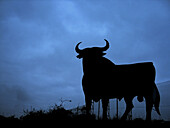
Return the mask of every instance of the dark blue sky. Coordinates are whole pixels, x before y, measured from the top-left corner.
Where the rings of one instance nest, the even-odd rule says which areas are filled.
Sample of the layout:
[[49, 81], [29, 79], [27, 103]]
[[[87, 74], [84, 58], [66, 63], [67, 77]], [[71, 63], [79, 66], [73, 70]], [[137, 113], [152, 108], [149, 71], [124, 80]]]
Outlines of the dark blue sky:
[[133, 63], [147, 61], [153, 61], [157, 71], [156, 82], [160, 82], [170, 80], [170, 60], [169, 56], [170, 44], [170, 0], [82, 0], [57, 0], [53, 1], [43, 0], [1, 0], [0, 3], [0, 114], [16, 114], [24, 109], [30, 108], [31, 106], [37, 108], [46, 108], [59, 102], [61, 97], [64, 99], [72, 99], [72, 103], [65, 103], [65, 107], [73, 107], [84, 104], [84, 95], [81, 87], [82, 69], [81, 60], [76, 58], [76, 53], [74, 50], [75, 45], [81, 41], [83, 42], [80, 47], [83, 48], [90, 46], [104, 46], [105, 44], [104, 40], [105, 38], [109, 41], [111, 46], [107, 53], [106, 57], [108, 58], [117, 64]]

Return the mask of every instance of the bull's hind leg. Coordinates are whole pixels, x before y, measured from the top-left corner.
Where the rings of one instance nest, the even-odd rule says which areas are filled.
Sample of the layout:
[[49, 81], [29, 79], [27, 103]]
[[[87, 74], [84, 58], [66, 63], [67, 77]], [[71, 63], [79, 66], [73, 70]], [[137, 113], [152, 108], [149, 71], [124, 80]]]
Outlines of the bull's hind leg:
[[132, 109], [134, 106], [132, 102], [133, 98], [134, 97], [126, 97], [124, 98], [126, 105], [126, 109], [122, 117], [121, 116], [121, 120], [126, 120], [128, 114]]
[[151, 114], [153, 105], [153, 101], [151, 97], [152, 96], [147, 96], [146, 98], [145, 96], [146, 102], [146, 120], [149, 121], [151, 120]]

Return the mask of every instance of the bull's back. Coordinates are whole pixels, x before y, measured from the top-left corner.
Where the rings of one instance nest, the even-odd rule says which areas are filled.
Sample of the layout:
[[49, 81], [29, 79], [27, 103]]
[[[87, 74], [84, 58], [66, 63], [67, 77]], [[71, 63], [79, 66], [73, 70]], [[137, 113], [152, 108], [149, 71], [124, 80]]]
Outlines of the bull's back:
[[128, 81], [128, 80], [132, 81], [132, 79], [135, 81], [144, 83], [147, 82], [154, 82], [155, 80], [155, 68], [152, 62], [146, 62], [142, 63], [129, 64], [125, 65], [116, 65], [115, 68], [115, 76], [117, 73], [117, 77], [124, 79]]
[[[116, 86], [118, 85], [119, 87], [123, 88], [124, 91], [121, 92], [126, 94], [127, 90], [131, 93], [137, 93], [152, 89], [151, 88], [155, 80], [155, 68], [152, 62], [146, 62], [144, 63], [138, 63], [126, 65], [116, 65], [116, 70], [115, 72], [117, 73], [116, 80], [117, 85], [114, 85]], [[132, 91], [135, 90], [136, 90], [136, 92]]]

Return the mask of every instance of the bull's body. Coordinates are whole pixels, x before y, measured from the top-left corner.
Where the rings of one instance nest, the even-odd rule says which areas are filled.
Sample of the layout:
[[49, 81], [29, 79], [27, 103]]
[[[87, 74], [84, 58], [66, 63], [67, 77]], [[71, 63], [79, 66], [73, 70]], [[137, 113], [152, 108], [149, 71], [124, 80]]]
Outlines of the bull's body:
[[81, 50], [78, 47], [81, 42], [77, 44], [76, 48], [75, 49], [78, 54], [79, 52], [78, 58], [83, 58], [83, 71], [84, 73], [82, 81], [83, 91], [84, 91], [87, 111], [87, 113], [90, 111], [91, 107], [91, 101], [93, 100], [97, 102], [101, 99], [102, 99], [103, 109], [103, 118], [107, 118], [107, 107], [109, 100], [109, 99], [116, 98], [120, 99], [124, 98], [124, 99], [126, 103], [126, 110], [122, 117], [122, 119], [126, 119], [128, 113], [132, 110], [133, 106], [133, 105], [132, 101], [135, 96], [138, 96], [138, 101], [142, 102], [144, 97], [146, 101], [146, 119], [150, 120], [151, 118], [151, 113], [153, 105], [154, 105], [156, 110], [158, 114], [160, 114], [159, 109], [160, 96], [157, 88], [155, 82], [155, 68], [152, 62], [137, 63], [133, 64], [121, 65], [116, 65], [108, 59], [102, 56], [106, 54], [102, 52], [105, 51], [109, 48], [109, 43], [106, 39], [106, 46], [102, 48], [95, 47], [91, 48], [88, 48]]
[[[155, 69], [152, 62], [123, 65], [116, 65], [114, 64], [109, 60], [103, 57], [102, 56], [101, 61], [99, 60], [98, 64], [94, 65], [95, 66], [90, 68], [90, 71], [88, 67], [89, 72], [85, 71], [84, 70], [84, 74], [82, 82], [84, 92], [87, 97], [91, 97], [96, 103], [99, 99], [106, 98], [110, 98], [108, 99], [114, 98], [118, 98], [120, 99], [126, 96], [141, 96], [148, 95], [151, 88], [151, 84], [154, 82], [155, 78]], [[90, 67], [83, 63], [84, 69], [85, 70], [85, 66]], [[92, 65], [89, 61], [89, 65], [91, 66]]]

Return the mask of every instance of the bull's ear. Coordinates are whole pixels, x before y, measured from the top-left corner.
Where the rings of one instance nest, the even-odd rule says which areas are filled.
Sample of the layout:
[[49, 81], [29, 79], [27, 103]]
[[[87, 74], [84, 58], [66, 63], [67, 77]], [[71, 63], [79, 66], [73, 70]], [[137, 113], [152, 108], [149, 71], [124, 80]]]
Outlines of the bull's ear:
[[102, 53], [102, 56], [106, 55], [106, 53]]
[[76, 57], [80, 59], [84, 57], [80, 54], [76, 56]]

